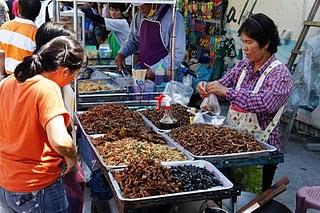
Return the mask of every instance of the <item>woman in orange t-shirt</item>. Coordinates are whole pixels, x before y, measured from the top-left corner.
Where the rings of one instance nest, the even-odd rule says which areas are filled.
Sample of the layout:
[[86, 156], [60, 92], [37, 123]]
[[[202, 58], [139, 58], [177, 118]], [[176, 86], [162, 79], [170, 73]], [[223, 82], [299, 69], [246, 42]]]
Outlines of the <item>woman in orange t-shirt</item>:
[[[64, 105], [60, 88], [70, 83], [80, 73], [80, 68], [85, 66], [87, 61], [84, 50], [78, 42], [70, 37], [60, 36], [47, 43], [35, 54], [25, 58], [23, 62], [17, 66], [13, 75], [0, 82], [0, 107], [3, 112], [0, 117], [0, 212], [67, 212], [68, 204], [61, 176], [73, 170], [77, 162], [76, 149], [66, 127], [69, 123], [70, 117]], [[65, 162], [66, 170], [62, 171], [62, 167]]]

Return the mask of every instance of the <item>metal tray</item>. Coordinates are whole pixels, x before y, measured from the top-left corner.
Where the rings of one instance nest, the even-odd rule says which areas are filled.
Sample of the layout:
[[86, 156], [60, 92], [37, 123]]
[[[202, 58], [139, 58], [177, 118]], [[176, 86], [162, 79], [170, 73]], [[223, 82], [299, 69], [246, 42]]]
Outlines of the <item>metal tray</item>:
[[[90, 162], [86, 162], [90, 164], [98, 159], [100, 162], [107, 170], [127, 167], [125, 166], [114, 166], [106, 165], [104, 161], [95, 147], [92, 143], [91, 141], [91, 137], [96, 137], [103, 136], [103, 134], [87, 134], [84, 129], [83, 125], [82, 125], [78, 116], [80, 114], [85, 113], [83, 112], [78, 112], [74, 114], [75, 120], [75, 121], [78, 125], [80, 132], [80, 137], [85, 140], [83, 140], [82, 143], [90, 144], [91, 150], [87, 152], [90, 153], [91, 153], [91, 156], [88, 157]], [[180, 151], [186, 156], [188, 160], [193, 160], [194, 158], [189, 154], [185, 152], [184, 151], [183, 149], [171, 140], [168, 140], [165, 136], [160, 134], [168, 146], [177, 148]], [[94, 154], [96, 159], [92, 159], [92, 157], [92, 150]], [[155, 132], [158, 133], [159, 135], [159, 132]], [[86, 146], [87, 148], [89, 147], [87, 146]]]
[[251, 152], [233, 153], [221, 155], [207, 155], [201, 156], [195, 155], [181, 145], [168, 135], [164, 133], [158, 132], [167, 140], [171, 140], [171, 142], [176, 143], [176, 145], [186, 153], [187, 153], [195, 159], [198, 159], [207, 160], [211, 162], [220, 160], [224, 160], [238, 158], [246, 158], [262, 156], [267, 155], [272, 152], [276, 152], [276, 148], [275, 147], [264, 142], [257, 141], [263, 146], [264, 150]]
[[[231, 189], [233, 185], [219, 170], [210, 163], [206, 161], [202, 160], [199, 160], [195, 161], [172, 162], [161, 163], [161, 164], [166, 167], [179, 166], [187, 165], [191, 165], [204, 168], [212, 172], [216, 175], [217, 179], [219, 179], [222, 184], [222, 186], [218, 186], [204, 190], [200, 190], [187, 192], [182, 192], [170, 194], [163, 195], [153, 196], [138, 198], [132, 198], [132, 199], [124, 197], [119, 185], [115, 179], [113, 173], [109, 171], [108, 174], [109, 178], [116, 193], [118, 198], [122, 201], [125, 202], [130, 202], [135, 203], [133, 202], [151, 201], [155, 201], [160, 199], [163, 201], [166, 199], [178, 198], [184, 196], [188, 196], [188, 198], [201, 194], [203, 195], [219, 191]], [[113, 171], [114, 172], [118, 172], [124, 169], [118, 169]]]
[[87, 134], [79, 118], [79, 115], [85, 112], [83, 111], [79, 111], [75, 113], [74, 114], [75, 123], [79, 125], [78, 126], [80, 129], [80, 133], [84, 135], [86, 137], [90, 135], [88, 134]]
[[[105, 134], [99, 134], [95, 135], [87, 135], [87, 143], [90, 144], [91, 147], [95, 154], [97, 158], [104, 167], [108, 170], [112, 170], [126, 167], [128, 165], [116, 165], [118, 166], [107, 165], [103, 159], [93, 143], [91, 142], [91, 138], [97, 138], [102, 136]], [[184, 152], [177, 147], [176, 143], [172, 143], [172, 142], [168, 140], [168, 141], [164, 138], [163, 138], [167, 144], [168, 146], [176, 148], [180, 151], [186, 156], [187, 160], [191, 161], [194, 159], [190, 155]], [[183, 161], [169, 161], [172, 162], [185, 162]]]
[[107, 78], [103, 79], [99, 79], [95, 80], [90, 79], [84, 80], [79, 80], [78, 83], [79, 85], [85, 82], [92, 83], [100, 84], [106, 86], [110, 87], [110, 89], [106, 90], [93, 91], [87, 92], [79, 92], [80, 95], [100, 94], [113, 93], [120, 93], [126, 91], [126, 89], [125, 87], [121, 87], [118, 83], [111, 78]]

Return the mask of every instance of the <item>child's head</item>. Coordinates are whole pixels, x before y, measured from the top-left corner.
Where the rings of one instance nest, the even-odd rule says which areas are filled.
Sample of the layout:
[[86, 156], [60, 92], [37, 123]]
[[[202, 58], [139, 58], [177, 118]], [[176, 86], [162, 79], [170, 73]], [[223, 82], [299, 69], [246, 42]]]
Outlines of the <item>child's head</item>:
[[18, 2], [19, 8], [20, 17], [21, 16], [24, 18], [34, 21], [39, 14], [41, 8], [41, 4], [40, 0], [19, 0]]
[[38, 52], [41, 47], [48, 42], [54, 38], [55, 38], [59, 36], [68, 36], [75, 37], [76, 35], [71, 31], [66, 28], [63, 24], [54, 22], [47, 22], [40, 26], [40, 27], [37, 31], [35, 38], [36, 46], [34, 53]]
[[124, 13], [126, 9], [125, 4], [121, 3], [109, 3], [109, 7], [110, 13], [111, 18], [116, 19], [124, 18], [123, 17], [123, 11]]

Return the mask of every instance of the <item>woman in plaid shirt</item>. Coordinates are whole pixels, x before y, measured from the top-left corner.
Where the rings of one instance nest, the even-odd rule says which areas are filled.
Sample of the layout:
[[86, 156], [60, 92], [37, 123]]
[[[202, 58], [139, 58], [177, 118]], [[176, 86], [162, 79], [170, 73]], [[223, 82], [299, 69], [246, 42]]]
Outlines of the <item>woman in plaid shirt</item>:
[[[276, 26], [270, 18], [263, 14], [255, 14], [244, 21], [238, 32], [243, 44], [243, 51], [246, 57], [237, 64], [224, 75], [221, 80], [210, 82], [200, 82], [198, 85], [198, 90], [201, 97], [206, 97], [208, 94], [213, 93], [230, 101], [230, 106], [227, 118], [228, 124], [246, 129], [254, 135], [257, 140], [266, 142], [276, 147], [281, 151], [280, 142], [280, 135], [279, 120], [283, 110], [283, 106], [288, 98], [292, 87], [292, 77], [287, 67], [275, 58], [275, 54], [277, 51], [277, 47], [280, 43], [278, 31]], [[262, 189], [263, 191], [271, 186], [273, 177], [276, 169], [276, 165], [265, 165], [263, 169], [263, 180]]]

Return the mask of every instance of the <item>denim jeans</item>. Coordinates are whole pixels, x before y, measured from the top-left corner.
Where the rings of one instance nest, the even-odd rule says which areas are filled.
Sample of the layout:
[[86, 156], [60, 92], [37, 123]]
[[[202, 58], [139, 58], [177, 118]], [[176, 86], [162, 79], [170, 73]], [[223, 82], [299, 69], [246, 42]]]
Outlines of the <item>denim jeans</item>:
[[22, 213], [64, 213], [68, 212], [68, 203], [63, 183], [60, 177], [56, 182], [45, 188], [37, 191], [27, 193], [13, 192], [8, 191], [1, 187], [0, 188], [0, 212], [3, 213], [17, 213], [15, 212]]

